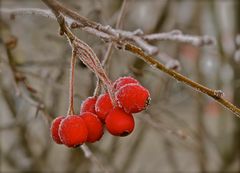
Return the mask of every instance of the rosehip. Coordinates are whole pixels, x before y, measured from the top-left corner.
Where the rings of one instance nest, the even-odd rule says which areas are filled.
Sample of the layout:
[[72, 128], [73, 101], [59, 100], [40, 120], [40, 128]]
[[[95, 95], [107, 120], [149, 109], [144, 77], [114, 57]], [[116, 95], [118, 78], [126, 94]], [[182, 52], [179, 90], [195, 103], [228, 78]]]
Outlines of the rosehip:
[[145, 109], [148, 105], [150, 100], [150, 96], [149, 91], [145, 88], [138, 84], [127, 84], [119, 89], [115, 94], [115, 97], [118, 103], [119, 107], [123, 108], [125, 112], [130, 113], [136, 113], [141, 111]]
[[59, 130], [59, 135], [61, 139], [62, 143], [69, 147], [76, 147], [86, 142], [88, 134], [88, 130], [86, 125], [84, 121], [80, 116], [76, 115], [69, 115], [60, 123]]
[[83, 101], [80, 108], [80, 114], [84, 113], [85, 112], [90, 112], [96, 114], [95, 108], [95, 104], [97, 99], [96, 97], [89, 97]]
[[87, 142], [92, 142], [90, 143], [100, 140], [101, 136], [102, 138], [103, 132], [103, 127], [101, 122], [96, 115], [90, 112], [86, 112], [81, 115], [81, 116], [83, 119], [88, 129], [88, 133]]
[[58, 144], [62, 144], [62, 142], [60, 138], [58, 133], [59, 127], [59, 126], [61, 122], [65, 117], [64, 116], [60, 116], [56, 118], [52, 121], [52, 122], [50, 130], [51, 132], [52, 139]]
[[104, 93], [106, 94], [101, 94], [98, 98], [96, 102], [95, 109], [97, 115], [99, 119], [102, 119], [100, 120], [104, 121], [107, 115], [113, 108], [113, 107], [110, 97], [108, 93]]
[[113, 135], [118, 136], [126, 136], [132, 132], [134, 128], [134, 120], [132, 115], [125, 112], [120, 108], [114, 108], [108, 115], [106, 119], [106, 127], [109, 132]]
[[126, 77], [121, 77], [116, 80], [113, 84], [113, 88], [116, 90], [120, 89], [121, 87], [127, 84], [133, 83], [138, 84], [140, 83], [137, 81], [137, 80], [130, 76]]

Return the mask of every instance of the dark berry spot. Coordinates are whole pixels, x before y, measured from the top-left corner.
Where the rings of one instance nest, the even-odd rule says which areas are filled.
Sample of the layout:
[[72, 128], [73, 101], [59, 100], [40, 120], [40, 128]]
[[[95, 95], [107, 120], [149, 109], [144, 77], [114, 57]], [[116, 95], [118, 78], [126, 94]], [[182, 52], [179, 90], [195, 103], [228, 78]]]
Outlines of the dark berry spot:
[[128, 131], [125, 131], [119, 135], [122, 137], [126, 136], [130, 133]]

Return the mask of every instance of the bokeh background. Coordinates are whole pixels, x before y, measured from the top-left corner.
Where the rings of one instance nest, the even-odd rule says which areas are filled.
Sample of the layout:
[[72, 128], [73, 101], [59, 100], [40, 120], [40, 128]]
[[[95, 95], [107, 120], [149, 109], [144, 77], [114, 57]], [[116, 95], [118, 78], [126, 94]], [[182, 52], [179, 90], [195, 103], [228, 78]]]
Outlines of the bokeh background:
[[[66, 115], [68, 106], [68, 86], [71, 49], [65, 38], [59, 35], [57, 22], [43, 17], [30, 15], [10, 17], [5, 14], [1, 13], [0, 20], [0, 118], [0, 159], [0, 172], [40, 172], [44, 173], [93, 172], [103, 172], [102, 165], [106, 172], [132, 173], [183, 172], [240, 172], [240, 120], [230, 112], [224, 109], [211, 99], [172, 79], [165, 74], [152, 68], [135, 56], [126, 52], [115, 49], [114, 48], [108, 66], [108, 72], [110, 79], [114, 81], [120, 76], [130, 75], [138, 79], [145, 87], [149, 89], [152, 96], [151, 104], [147, 110], [135, 116], [136, 122], [136, 127], [133, 133], [125, 138], [113, 137], [106, 131], [102, 139], [98, 142], [88, 145], [97, 160], [86, 158], [80, 148], [73, 149], [60, 145], [55, 144], [51, 139], [49, 132], [49, 123], [51, 119], [59, 115]], [[240, 0], [213, 0], [209, 1], [187, 0], [130, 0], [122, 24], [123, 29], [132, 31], [140, 28], [146, 33], [165, 32], [178, 29], [187, 34], [198, 35], [209, 35], [215, 37], [217, 41], [216, 45], [199, 47], [188, 44], [170, 41], [160, 41], [151, 43], [159, 47], [160, 51], [179, 61], [181, 67], [180, 72], [192, 79], [208, 87], [223, 90], [226, 98], [240, 107]], [[122, 1], [118, 0], [60, 0], [65, 4], [88, 18], [106, 25], [114, 26], [121, 7]], [[76, 65], [75, 88], [75, 110], [79, 112], [81, 101], [92, 95], [96, 84], [96, 77], [79, 60]], [[93, 48], [101, 61], [104, 57], [108, 44], [83, 31], [75, 30], [76, 34]], [[1, 0], [0, 8], [17, 8], [22, 7], [47, 8], [41, 1], [33, 0]]]

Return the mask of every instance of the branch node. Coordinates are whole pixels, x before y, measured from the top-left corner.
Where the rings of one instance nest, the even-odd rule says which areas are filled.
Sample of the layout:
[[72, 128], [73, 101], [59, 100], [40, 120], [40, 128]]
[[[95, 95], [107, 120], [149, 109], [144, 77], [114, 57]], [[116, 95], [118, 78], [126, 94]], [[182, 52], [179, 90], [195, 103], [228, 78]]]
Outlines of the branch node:
[[201, 41], [200, 46], [207, 45], [215, 45], [216, 44], [216, 40], [212, 37], [210, 36], [206, 36], [206, 35], [202, 37]]
[[224, 95], [223, 91], [219, 90], [214, 90], [214, 95], [216, 98], [220, 98], [224, 96]]
[[133, 31], [133, 35], [138, 36], [140, 36], [144, 34], [144, 32], [140, 29], [135, 29], [137, 30]]
[[170, 31], [170, 34], [173, 35], [179, 35], [183, 34], [181, 30], [176, 30], [178, 29]]
[[169, 61], [165, 64], [168, 69], [172, 69], [176, 71], [180, 71], [181, 69], [179, 61], [175, 60], [167, 60]]

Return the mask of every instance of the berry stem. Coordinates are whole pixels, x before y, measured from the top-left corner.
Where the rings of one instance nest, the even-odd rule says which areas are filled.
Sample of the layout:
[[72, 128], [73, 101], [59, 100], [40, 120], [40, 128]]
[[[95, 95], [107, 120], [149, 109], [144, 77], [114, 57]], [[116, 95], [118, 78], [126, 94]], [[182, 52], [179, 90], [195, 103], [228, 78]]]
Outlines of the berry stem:
[[[95, 53], [90, 46], [78, 38], [74, 37], [74, 39], [72, 43], [72, 47], [75, 48], [76, 52], [76, 56], [78, 56], [81, 61], [85, 64], [86, 64], [89, 69], [95, 73], [98, 78], [102, 81], [105, 86], [106, 86], [111, 98], [113, 105], [116, 105], [116, 101], [115, 101], [113, 92], [112, 83], [110, 79], [108, 77], [104, 69]], [[70, 32], [69, 30], [68, 32]]]
[[[116, 22], [116, 29], [119, 29], [125, 12], [127, 5], [129, 1], [127, 0], [123, 0], [118, 18]], [[113, 42], [111, 42], [108, 47], [107, 51], [101, 64], [104, 71], [104, 67], [105, 69], [105, 73], [107, 77], [107, 69], [109, 68], [105, 67], [111, 56], [113, 46]], [[109, 95], [113, 105], [115, 107], [117, 104], [114, 97], [113, 88], [111, 83], [107, 84], [106, 84]], [[95, 89], [96, 91], [99, 87], [99, 85], [96, 85], [96, 89]]]
[[72, 54], [70, 66], [70, 73], [69, 88], [69, 102], [68, 115], [74, 115], [74, 78], [75, 64], [76, 58], [74, 49], [73, 48]]
[[[116, 105], [116, 100], [115, 102], [112, 86], [111, 80], [108, 77], [104, 69], [95, 53], [91, 47], [87, 44], [78, 38], [74, 35], [66, 24], [65, 19], [58, 10], [52, 9], [52, 10], [55, 15], [60, 26], [60, 33], [61, 35], [65, 34], [69, 41], [73, 51], [74, 57], [73, 61], [71, 64], [75, 62], [75, 57], [78, 57], [89, 69], [95, 73], [98, 78], [102, 80], [103, 84], [105, 84], [109, 93], [110, 97], [112, 101], [113, 105]], [[73, 84], [73, 79], [70, 79], [70, 98], [69, 111], [67, 112], [73, 113], [73, 96], [71, 96], [73, 89], [72, 82]], [[71, 69], [71, 75], [74, 74], [74, 69]], [[46, 3], [49, 5], [51, 4]]]
[[114, 95], [113, 89], [112, 85], [107, 85], [107, 90], [109, 94], [111, 101], [113, 105], [113, 107], [116, 107], [117, 105]]
[[95, 97], [99, 95], [101, 88], [101, 82], [99, 78], [97, 78], [96, 86], [94, 91], [93, 96]]

